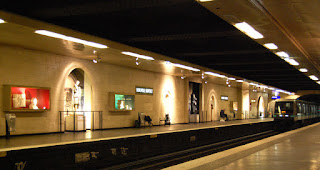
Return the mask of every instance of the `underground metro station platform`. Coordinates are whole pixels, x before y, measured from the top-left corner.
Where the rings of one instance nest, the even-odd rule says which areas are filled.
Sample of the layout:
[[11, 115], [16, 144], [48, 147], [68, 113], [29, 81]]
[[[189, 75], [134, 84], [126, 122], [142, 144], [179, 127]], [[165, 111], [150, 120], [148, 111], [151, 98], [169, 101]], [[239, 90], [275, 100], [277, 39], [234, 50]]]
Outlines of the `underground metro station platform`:
[[21, 136], [13, 136], [8, 139], [4, 138], [0, 138], [0, 161], [1, 169], [70, 169], [85, 169], [109, 167], [117, 168], [117, 165], [147, 158], [179, 151], [218, 142], [269, 131], [273, 126], [273, 118], [257, 119], [237, 120], [222, 122], [213, 122], [189, 124], [182, 124], [136, 128], [131, 128], [107, 130], [102, 130], [82, 132], [69, 132], [53, 134]]

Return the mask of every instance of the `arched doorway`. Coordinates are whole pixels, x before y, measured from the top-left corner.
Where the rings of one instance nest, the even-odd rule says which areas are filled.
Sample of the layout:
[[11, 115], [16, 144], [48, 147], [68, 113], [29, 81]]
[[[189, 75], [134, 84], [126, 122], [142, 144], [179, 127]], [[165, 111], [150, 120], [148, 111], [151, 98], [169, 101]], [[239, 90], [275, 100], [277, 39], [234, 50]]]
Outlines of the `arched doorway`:
[[[91, 112], [92, 89], [91, 82], [87, 75], [82, 69], [78, 68], [72, 70], [68, 76], [65, 82], [64, 93], [64, 111], [72, 111], [69, 113], [74, 113], [77, 117], [78, 122], [83, 122], [81, 123], [83, 124], [79, 123], [79, 128], [77, 129], [82, 130], [91, 129], [91, 125], [92, 117], [90, 110]], [[66, 123], [68, 124], [67, 120]]]
[[257, 111], [258, 111], [257, 116], [257, 118], [261, 118], [265, 117], [265, 112], [264, 101], [262, 96], [260, 96], [258, 100]]

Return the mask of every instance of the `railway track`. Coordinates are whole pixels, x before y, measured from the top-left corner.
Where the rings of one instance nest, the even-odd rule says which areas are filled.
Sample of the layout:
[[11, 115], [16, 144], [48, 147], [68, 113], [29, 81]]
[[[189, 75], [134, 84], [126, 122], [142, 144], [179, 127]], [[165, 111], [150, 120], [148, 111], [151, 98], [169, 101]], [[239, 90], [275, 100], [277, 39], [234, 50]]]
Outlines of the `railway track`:
[[138, 170], [153, 169], [159, 169], [174, 165], [191, 160], [205, 156], [225, 150], [242, 145], [259, 140], [265, 138], [278, 134], [280, 133], [275, 131], [272, 130], [264, 132], [255, 134], [241, 137], [233, 139], [220, 142], [188, 149], [186, 150], [170, 153], [139, 160], [134, 161], [113, 166], [105, 168], [100, 169], [106, 170], [113, 169], [111, 170], [118, 169], [134, 169]]

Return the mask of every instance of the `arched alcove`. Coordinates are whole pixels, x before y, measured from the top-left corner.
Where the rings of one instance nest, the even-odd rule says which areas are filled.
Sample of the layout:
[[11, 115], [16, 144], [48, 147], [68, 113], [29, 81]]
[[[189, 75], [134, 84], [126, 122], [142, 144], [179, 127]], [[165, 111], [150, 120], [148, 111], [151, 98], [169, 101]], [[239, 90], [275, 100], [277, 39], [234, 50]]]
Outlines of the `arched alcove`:
[[261, 96], [258, 98], [257, 109], [257, 118], [261, 118], [265, 117], [265, 109], [264, 104], [265, 106], [263, 96]]
[[[69, 74], [66, 79], [64, 87], [64, 111], [75, 111], [76, 116], [77, 115], [84, 115], [85, 117], [85, 129], [91, 129], [92, 116], [90, 110], [91, 112], [92, 102], [92, 87], [91, 82], [88, 76], [85, 72], [85, 71], [80, 68], [74, 68]], [[83, 111], [87, 111], [88, 112], [83, 112]]]

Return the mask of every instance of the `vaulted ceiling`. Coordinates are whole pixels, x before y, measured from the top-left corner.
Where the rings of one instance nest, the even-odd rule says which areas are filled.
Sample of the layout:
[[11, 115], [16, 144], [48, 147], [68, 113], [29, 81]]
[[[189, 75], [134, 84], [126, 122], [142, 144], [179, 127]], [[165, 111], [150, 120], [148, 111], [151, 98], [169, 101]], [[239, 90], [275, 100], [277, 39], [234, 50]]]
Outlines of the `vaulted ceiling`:
[[[228, 0], [217, 0], [204, 5], [194, 0], [100, 0], [87, 1], [81, 0], [75, 1], [69, 0], [67, 1], [33, 1], [30, 8], [30, 1], [16, 2], [6, 2], [3, 6], [3, 10], [29, 17], [107, 39], [157, 53], [212, 69], [217, 70], [279, 88], [291, 91], [306, 90], [320, 90], [319, 84], [309, 78], [307, 74], [302, 73], [295, 67], [290, 65], [265, 47], [258, 41], [253, 40], [232, 26], [232, 18], [240, 18], [242, 22], [246, 15], [251, 15], [248, 19], [271, 24], [270, 20], [254, 3], [247, 0], [238, 0], [239, 5]], [[277, 37], [281, 30], [272, 29], [268, 30], [268, 24], [261, 24], [257, 23], [258, 27], [276, 43], [278, 38], [284, 40], [276, 45], [285, 47], [294, 54], [298, 54], [299, 50], [288, 38]], [[314, 75], [319, 75], [317, 60], [310, 60], [306, 58], [317, 54], [317, 50], [310, 48], [314, 52], [302, 57], [299, 64], [307, 67]], [[270, 2], [263, 7], [268, 7], [273, 10], [276, 5]], [[279, 16], [291, 15], [286, 13], [275, 13]], [[290, 25], [298, 28], [297, 24]], [[318, 35], [314, 28], [313, 33]], [[305, 44], [310, 42], [304, 39]], [[259, 1], [261, 5], [265, 3]]]

